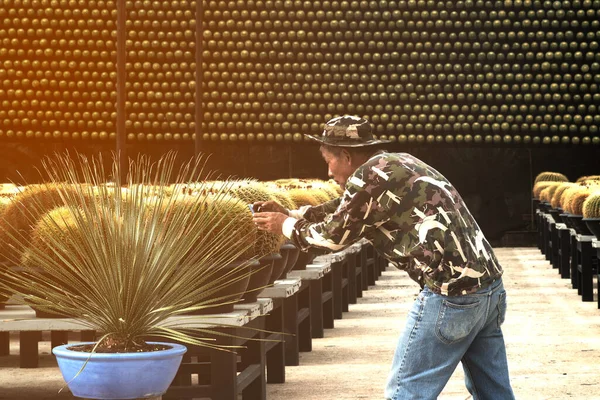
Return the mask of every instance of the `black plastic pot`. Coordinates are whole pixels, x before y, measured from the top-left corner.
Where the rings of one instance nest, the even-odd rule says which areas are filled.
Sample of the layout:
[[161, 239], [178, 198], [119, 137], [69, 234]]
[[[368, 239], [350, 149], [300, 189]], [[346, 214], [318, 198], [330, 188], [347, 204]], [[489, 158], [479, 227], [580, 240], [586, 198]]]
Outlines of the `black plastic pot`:
[[569, 214], [569, 218], [572, 222], [573, 223], [573, 227], [579, 235], [592, 235], [592, 233], [585, 222], [583, 220], [583, 216], [581, 215], [577, 215]]
[[565, 213], [559, 214], [562, 221], [567, 227], [571, 229], [575, 229], [573, 222], [569, 219], [569, 214]]
[[553, 208], [549, 208], [549, 210], [548, 211], [554, 220], [555, 222], [560, 223], [562, 219], [560, 218], [560, 214], [563, 212], [562, 209]]
[[281, 246], [280, 251], [281, 255], [286, 257], [286, 265], [284, 271], [280, 277], [280, 279], [284, 279], [287, 275], [287, 273], [291, 271], [297, 261], [300, 251], [294, 244], [288, 242]]
[[539, 207], [542, 212], [547, 213], [548, 213], [551, 208], [551, 207], [550, 203], [546, 202], [540, 202]]
[[586, 225], [591, 232], [596, 238], [598, 240], [600, 240], [600, 218], [583, 218], [582, 220]]

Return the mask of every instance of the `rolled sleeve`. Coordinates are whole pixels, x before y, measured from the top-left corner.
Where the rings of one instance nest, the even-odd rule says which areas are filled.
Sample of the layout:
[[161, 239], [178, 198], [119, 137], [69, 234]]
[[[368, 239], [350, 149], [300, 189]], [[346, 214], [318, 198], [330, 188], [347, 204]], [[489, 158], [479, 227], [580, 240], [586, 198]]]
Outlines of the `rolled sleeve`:
[[295, 225], [298, 221], [299, 220], [293, 217], [288, 217], [284, 222], [282, 228], [282, 232], [285, 237], [289, 239], [291, 239], [293, 235]]

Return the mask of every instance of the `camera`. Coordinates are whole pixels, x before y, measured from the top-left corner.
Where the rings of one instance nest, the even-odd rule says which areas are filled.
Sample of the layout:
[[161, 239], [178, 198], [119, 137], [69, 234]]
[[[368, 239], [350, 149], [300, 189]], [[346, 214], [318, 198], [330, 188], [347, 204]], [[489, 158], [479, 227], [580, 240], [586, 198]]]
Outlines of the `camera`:
[[253, 215], [255, 213], [261, 212], [261, 208], [262, 207], [258, 206], [255, 211], [253, 204], [248, 204], [248, 207]]

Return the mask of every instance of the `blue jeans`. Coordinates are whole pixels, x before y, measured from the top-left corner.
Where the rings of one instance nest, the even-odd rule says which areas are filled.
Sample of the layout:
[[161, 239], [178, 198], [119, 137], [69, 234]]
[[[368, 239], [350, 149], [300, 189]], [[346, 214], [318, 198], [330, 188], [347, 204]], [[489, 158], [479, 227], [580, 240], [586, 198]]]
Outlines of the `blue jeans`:
[[409, 313], [404, 331], [399, 340], [385, 392], [386, 400], [399, 400], [436, 399], [461, 361], [464, 369], [466, 385], [474, 400], [494, 400], [515, 399], [510, 385], [504, 340], [501, 328], [506, 312], [506, 293], [500, 278], [489, 286], [471, 295], [447, 297], [433, 293], [426, 287], [422, 290]]

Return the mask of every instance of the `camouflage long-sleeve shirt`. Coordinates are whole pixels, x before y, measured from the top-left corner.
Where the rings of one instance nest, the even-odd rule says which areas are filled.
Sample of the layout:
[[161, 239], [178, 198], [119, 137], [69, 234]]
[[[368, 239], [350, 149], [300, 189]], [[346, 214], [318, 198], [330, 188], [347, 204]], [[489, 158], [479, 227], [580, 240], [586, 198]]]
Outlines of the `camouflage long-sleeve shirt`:
[[303, 218], [296, 222], [291, 236], [294, 243], [303, 249], [313, 246], [337, 251], [364, 237], [395, 266], [407, 272], [413, 280], [437, 293], [452, 296], [473, 293], [502, 275], [502, 269], [490, 245], [457, 191], [440, 173], [420, 160], [406, 153], [379, 153], [360, 166], [348, 180], [345, 191], [340, 198], [303, 211]]

